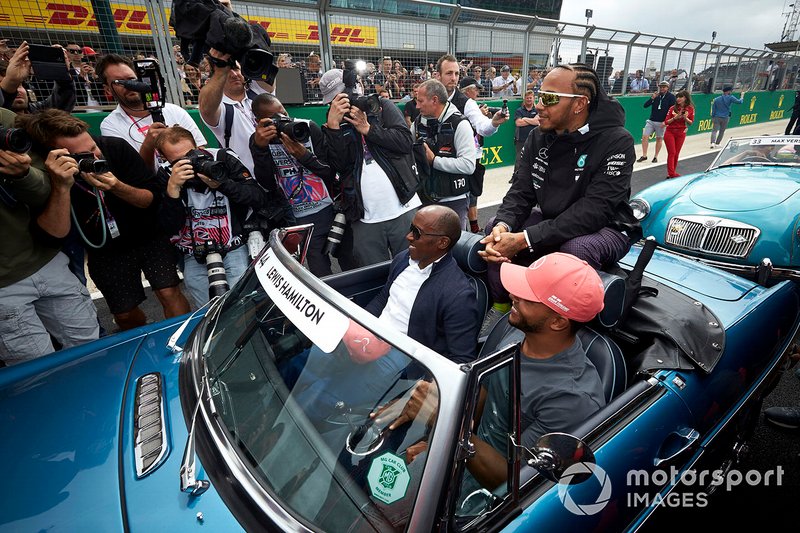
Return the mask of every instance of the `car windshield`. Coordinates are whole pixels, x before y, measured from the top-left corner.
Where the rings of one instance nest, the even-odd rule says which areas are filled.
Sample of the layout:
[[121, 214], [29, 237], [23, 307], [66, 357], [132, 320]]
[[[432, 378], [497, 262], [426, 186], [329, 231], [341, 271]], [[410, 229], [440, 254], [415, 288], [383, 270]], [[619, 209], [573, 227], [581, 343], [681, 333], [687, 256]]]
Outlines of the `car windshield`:
[[[206, 365], [211, 396], [228, 440], [267, 494], [309, 529], [331, 531], [403, 531], [412, 510], [427, 454], [423, 452], [407, 463], [406, 448], [428, 437], [436, 424], [435, 414], [412, 416], [412, 423], [391, 431], [390, 426], [420, 380], [435, 383], [428, 369], [342, 312], [294, 274], [281, 253], [268, 249], [219, 306], [208, 313], [201, 349]], [[369, 415], [383, 407], [380, 417]]]
[[717, 157], [708, 170], [721, 167], [743, 165], [800, 166], [800, 137], [792, 136], [761, 136], [731, 139]]

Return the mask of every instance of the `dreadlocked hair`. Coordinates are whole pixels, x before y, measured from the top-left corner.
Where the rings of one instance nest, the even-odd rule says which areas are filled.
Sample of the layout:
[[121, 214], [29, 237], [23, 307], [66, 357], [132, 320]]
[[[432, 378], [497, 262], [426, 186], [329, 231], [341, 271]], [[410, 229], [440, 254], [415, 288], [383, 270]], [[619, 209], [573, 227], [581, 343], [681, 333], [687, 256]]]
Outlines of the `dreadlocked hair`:
[[587, 96], [591, 107], [594, 107], [599, 90], [600, 84], [599, 79], [594, 69], [585, 64], [578, 63], [573, 64], [559, 65], [553, 68], [558, 68], [568, 70], [575, 73], [576, 77], [573, 83], [575, 91]]

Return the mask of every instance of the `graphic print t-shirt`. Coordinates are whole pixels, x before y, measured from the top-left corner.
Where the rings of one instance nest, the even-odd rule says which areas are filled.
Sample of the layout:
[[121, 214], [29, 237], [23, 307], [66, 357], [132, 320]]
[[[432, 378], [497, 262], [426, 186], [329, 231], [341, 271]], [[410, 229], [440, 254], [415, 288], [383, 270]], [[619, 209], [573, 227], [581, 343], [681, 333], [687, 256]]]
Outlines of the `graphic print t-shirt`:
[[[318, 212], [333, 203], [322, 179], [299, 164], [296, 159], [288, 154], [282, 144], [270, 144], [269, 148], [276, 168], [276, 175], [278, 182], [290, 204], [296, 217], [301, 217]], [[306, 142], [306, 148], [310, 150], [310, 145]]]

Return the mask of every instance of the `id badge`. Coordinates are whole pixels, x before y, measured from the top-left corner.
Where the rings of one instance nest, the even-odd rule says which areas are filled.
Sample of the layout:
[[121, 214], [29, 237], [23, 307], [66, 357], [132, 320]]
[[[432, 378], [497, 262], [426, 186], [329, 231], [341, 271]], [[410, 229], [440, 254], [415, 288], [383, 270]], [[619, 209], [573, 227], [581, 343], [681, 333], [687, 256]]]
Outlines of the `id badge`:
[[121, 236], [115, 219], [108, 217], [106, 220], [106, 224], [112, 239]]

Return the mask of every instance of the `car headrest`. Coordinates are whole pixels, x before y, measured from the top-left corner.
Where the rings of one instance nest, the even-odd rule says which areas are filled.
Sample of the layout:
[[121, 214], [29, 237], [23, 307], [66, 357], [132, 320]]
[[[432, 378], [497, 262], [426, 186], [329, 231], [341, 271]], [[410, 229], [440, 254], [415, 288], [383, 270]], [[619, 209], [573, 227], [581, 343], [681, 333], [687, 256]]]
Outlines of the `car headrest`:
[[484, 273], [487, 269], [487, 263], [479, 256], [477, 252], [484, 249], [485, 245], [481, 244], [480, 241], [484, 235], [463, 231], [459, 240], [451, 251], [454, 258], [459, 266], [464, 272], [475, 275]]
[[597, 320], [601, 326], [608, 328], [615, 326], [621, 317], [623, 312], [626, 290], [626, 285], [624, 279], [614, 274], [598, 271], [601, 280], [604, 288], [604, 309], [597, 315]]

